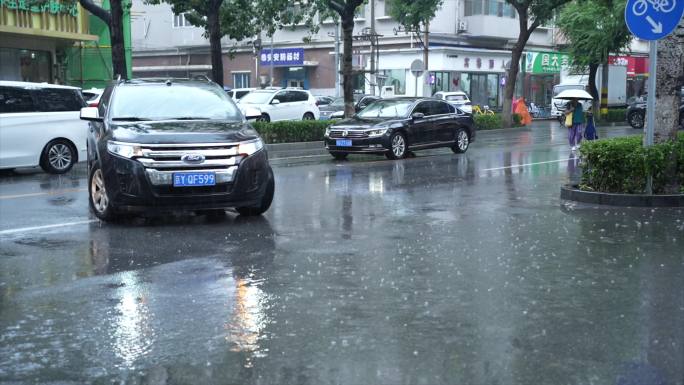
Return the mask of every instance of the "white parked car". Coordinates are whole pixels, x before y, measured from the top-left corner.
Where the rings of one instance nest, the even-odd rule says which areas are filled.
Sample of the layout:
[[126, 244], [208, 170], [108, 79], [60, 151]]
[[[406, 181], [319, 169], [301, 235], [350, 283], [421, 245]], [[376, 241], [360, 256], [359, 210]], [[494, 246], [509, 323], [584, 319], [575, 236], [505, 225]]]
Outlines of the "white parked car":
[[261, 112], [261, 116], [257, 121], [305, 120], [319, 120], [320, 112], [316, 103], [316, 99], [309, 91], [298, 89], [264, 89], [250, 92], [238, 101], [238, 106], [244, 114], [247, 108], [250, 107], [257, 109]]
[[235, 88], [228, 91], [227, 92], [228, 95], [235, 101], [237, 101], [243, 97], [250, 92], [256, 90], [256, 88]]
[[466, 93], [462, 91], [453, 91], [451, 92], [441, 91], [436, 93], [435, 93], [434, 97], [445, 101], [454, 106], [458, 108], [465, 113], [472, 114], [472, 105]]
[[80, 109], [86, 106], [80, 88], [39, 83], [0, 81], [0, 169], [11, 169], [21, 167], [31, 167], [39, 165], [47, 172], [58, 174], [68, 172], [77, 161], [86, 159], [86, 138], [88, 124], [80, 119]]
[[84, 99], [89, 107], [97, 107], [99, 104], [99, 102], [104, 91], [104, 89], [93, 88], [86, 90], [82, 90], [82, 94]]

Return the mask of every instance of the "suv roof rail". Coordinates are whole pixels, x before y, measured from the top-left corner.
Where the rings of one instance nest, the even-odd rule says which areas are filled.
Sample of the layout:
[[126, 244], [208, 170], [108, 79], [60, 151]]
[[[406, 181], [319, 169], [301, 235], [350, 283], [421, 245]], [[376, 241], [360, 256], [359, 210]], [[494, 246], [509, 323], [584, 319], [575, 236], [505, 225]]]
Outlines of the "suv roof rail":
[[208, 82], [212, 82], [212, 80], [206, 75], [195, 75], [190, 78], [192, 80], [204, 80]]

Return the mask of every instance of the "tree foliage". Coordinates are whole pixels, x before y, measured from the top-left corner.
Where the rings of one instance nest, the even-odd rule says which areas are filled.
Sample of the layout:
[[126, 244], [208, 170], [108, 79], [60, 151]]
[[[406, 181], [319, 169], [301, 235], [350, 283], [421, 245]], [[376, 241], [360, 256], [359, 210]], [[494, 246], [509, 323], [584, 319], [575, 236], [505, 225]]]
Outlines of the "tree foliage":
[[573, 59], [573, 65], [580, 69], [584, 69], [592, 64], [603, 64], [608, 62], [609, 54], [624, 51], [632, 40], [632, 36], [624, 21], [625, 0], [617, 0], [609, 3], [593, 0], [586, 0], [582, 1], [574, 1], [564, 6], [555, 22], [567, 40], [567, 45], [563, 48]]
[[516, 11], [518, 15], [519, 29], [518, 37], [512, 48], [511, 61], [511, 65], [507, 72], [507, 80], [504, 93], [503, 113], [506, 126], [511, 126], [512, 122], [511, 107], [519, 70], [520, 59], [523, 51], [531, 35], [539, 26], [544, 24], [551, 20], [558, 9], [571, 0], [506, 0]]
[[437, 10], [441, 7], [443, 0], [386, 0], [388, 5], [390, 3], [390, 16], [400, 24], [407, 28], [418, 29], [420, 25], [428, 22], [434, 17]]

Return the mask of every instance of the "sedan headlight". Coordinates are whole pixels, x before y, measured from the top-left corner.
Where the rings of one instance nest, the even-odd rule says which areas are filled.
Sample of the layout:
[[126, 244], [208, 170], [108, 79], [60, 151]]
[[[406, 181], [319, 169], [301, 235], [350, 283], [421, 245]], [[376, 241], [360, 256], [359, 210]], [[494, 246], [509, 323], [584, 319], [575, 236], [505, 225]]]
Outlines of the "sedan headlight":
[[256, 139], [239, 143], [238, 148], [238, 154], [250, 156], [263, 148], [263, 142], [260, 138]]
[[121, 156], [127, 158], [131, 158], [143, 156], [141, 147], [140, 146], [128, 143], [112, 141], [107, 141], [107, 148], [110, 153]]
[[386, 127], [384, 128], [368, 130], [365, 132], [367, 133], [369, 137], [378, 137], [384, 135], [390, 129]]

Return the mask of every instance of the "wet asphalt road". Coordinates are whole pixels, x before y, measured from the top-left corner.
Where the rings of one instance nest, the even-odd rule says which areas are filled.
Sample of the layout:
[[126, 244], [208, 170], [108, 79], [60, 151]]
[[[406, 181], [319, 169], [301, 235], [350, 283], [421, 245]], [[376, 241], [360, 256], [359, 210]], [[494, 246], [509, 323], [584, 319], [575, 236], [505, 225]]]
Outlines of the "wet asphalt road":
[[[245, 219], [232, 214], [219, 221], [187, 215], [137, 220], [115, 225], [98, 223], [88, 212], [85, 174], [82, 166], [62, 177], [30, 171], [0, 178], [0, 383], [101, 384], [574, 384], [684, 384], [684, 212], [680, 209], [597, 208], [559, 201], [559, 186], [577, 177], [577, 160], [569, 157], [564, 128], [543, 121], [528, 129], [482, 133], [465, 156], [442, 150], [418, 153], [418, 157], [397, 162], [374, 157], [355, 157], [341, 163], [311, 154], [303, 160], [271, 153], [277, 184], [275, 203], [263, 218]], [[614, 127], [598, 131], [602, 137], [634, 133], [630, 128]]]

